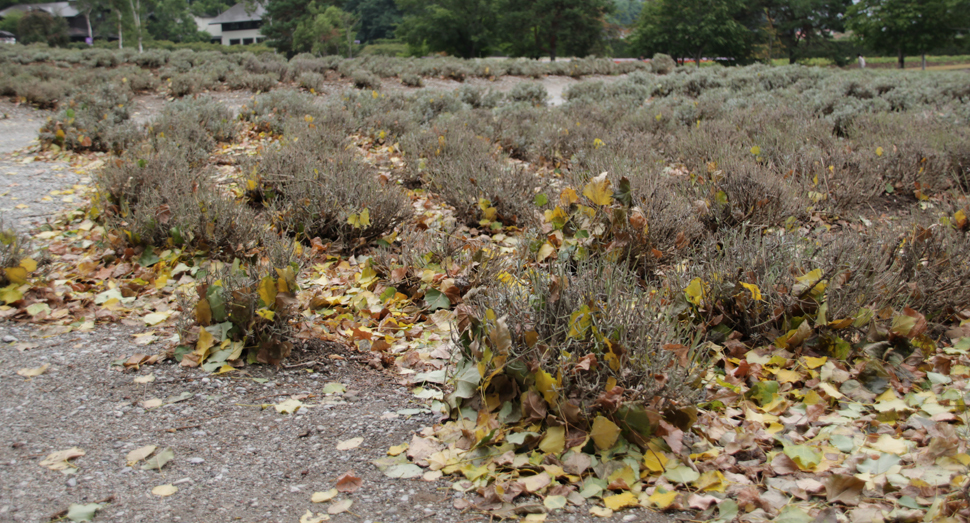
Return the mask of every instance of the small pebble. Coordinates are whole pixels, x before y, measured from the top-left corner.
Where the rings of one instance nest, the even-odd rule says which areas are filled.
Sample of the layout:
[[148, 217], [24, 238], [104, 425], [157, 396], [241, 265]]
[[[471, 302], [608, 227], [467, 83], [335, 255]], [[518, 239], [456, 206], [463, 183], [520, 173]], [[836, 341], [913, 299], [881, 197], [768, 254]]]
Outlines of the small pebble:
[[14, 337], [10, 335], [4, 335], [2, 339], [3, 342], [9, 343], [13, 343], [19, 341]]
[[191, 457], [193, 458], [188, 458], [188, 463], [193, 464], [201, 464], [205, 462], [204, 458], [198, 457]]
[[72, 477], [67, 480], [66, 485], [69, 487], [73, 487], [77, 485], [77, 481], [76, 478]]

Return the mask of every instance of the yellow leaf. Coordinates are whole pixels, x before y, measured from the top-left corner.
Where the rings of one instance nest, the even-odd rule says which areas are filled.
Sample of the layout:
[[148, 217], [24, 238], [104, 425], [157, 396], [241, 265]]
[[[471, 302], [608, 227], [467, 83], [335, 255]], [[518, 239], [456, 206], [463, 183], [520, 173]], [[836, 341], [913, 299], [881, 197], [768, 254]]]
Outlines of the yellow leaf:
[[545, 242], [540, 248], [537, 254], [537, 262], [541, 262], [553, 255], [556, 251], [555, 247], [548, 242]]
[[699, 278], [694, 278], [689, 284], [685, 290], [688, 300], [695, 305], [700, 305], [704, 291], [704, 286], [703, 281]]
[[823, 365], [827, 362], [827, 357], [811, 357], [807, 356], [804, 358], [806, 367], [810, 369], [814, 369], [819, 367]]
[[354, 449], [360, 446], [363, 441], [363, 437], [357, 437], [342, 441], [339, 441], [336, 447], [336, 450], [341, 450], [341, 451]]
[[727, 484], [723, 475], [720, 471], [712, 470], [703, 473], [694, 483], [695, 487], [702, 491], [726, 492]]
[[21, 267], [11, 267], [4, 269], [7, 277], [12, 283], [17, 284], [24, 284], [27, 280], [28, 272], [25, 268]]
[[209, 350], [214, 344], [215, 340], [211, 333], [204, 329], [200, 329], [195, 352], [199, 357], [199, 361], [200, 363], [204, 361], [208, 355]]
[[0, 298], [8, 305], [23, 299], [23, 293], [18, 288], [17, 284], [12, 284], [7, 286], [0, 289]]
[[329, 515], [321, 513], [319, 513], [315, 516], [310, 510], [306, 510], [306, 513], [299, 518], [299, 523], [321, 523], [325, 521], [329, 521], [330, 519]]
[[648, 499], [654, 505], [661, 509], [665, 509], [673, 503], [677, 495], [677, 491], [665, 492], [661, 493], [659, 489], [653, 493], [655, 494], [650, 495]]
[[132, 466], [136, 463], [148, 457], [158, 448], [154, 445], [148, 445], [135, 450], [129, 452], [126, 457], [126, 460], [129, 466]]
[[876, 150], [876, 155], [880, 157], [883, 155], [884, 151], [882, 147], [877, 147]]
[[399, 445], [390, 447], [386, 455], [392, 456], [396, 456], [402, 453], [408, 449], [409, 445], [406, 443]]
[[589, 511], [592, 515], [603, 518], [610, 518], [613, 514], [613, 510], [604, 507], [592, 506]]
[[275, 317], [275, 312], [271, 310], [265, 308], [261, 308], [256, 310], [256, 314], [261, 317], [269, 321], [273, 321]]
[[40, 367], [36, 368], [28, 368], [22, 369], [17, 371], [17, 374], [29, 378], [36, 377], [44, 374], [49, 367], [49, 364], [45, 364]]
[[750, 150], [751, 154], [752, 154], [756, 156], [760, 155], [761, 151], [760, 146], [753, 146]]
[[607, 173], [605, 172], [594, 178], [584, 187], [582, 194], [590, 200], [593, 204], [604, 206], [612, 204], [612, 197], [613, 193], [610, 182], [607, 178]]
[[19, 266], [24, 269], [29, 273], [34, 272], [37, 267], [37, 262], [31, 258], [25, 258], [20, 262]]
[[358, 214], [353, 214], [348, 217], [348, 223], [355, 228], [364, 228], [368, 227], [371, 223], [369, 216], [369, 210], [365, 208]]
[[546, 432], [546, 434], [539, 444], [539, 449], [548, 454], [552, 454], [557, 455], [562, 453], [565, 448], [565, 427], [550, 427]]
[[597, 448], [601, 450], [605, 450], [613, 447], [617, 440], [620, 433], [619, 427], [608, 419], [600, 415], [595, 418], [590, 434]]
[[578, 201], [578, 196], [575, 190], [571, 187], [567, 187], [560, 193], [560, 200], [563, 205], [568, 207], [570, 205]]
[[624, 508], [636, 506], [638, 505], [638, 497], [631, 492], [625, 492], [617, 495], [609, 496], [603, 498], [603, 502], [606, 507], [614, 511]]
[[275, 305], [278, 288], [275, 280], [272, 276], [266, 275], [260, 282], [258, 286], [258, 293], [264, 307], [274, 307]]
[[535, 374], [535, 384], [536, 388], [543, 396], [546, 401], [551, 405], [557, 405], [558, 389], [559, 383], [554, 379], [550, 373], [540, 369]]
[[752, 298], [757, 301], [763, 301], [762, 295], [757, 285], [742, 282], [741, 285], [749, 291], [750, 291]]
[[338, 492], [336, 488], [334, 488], [327, 491], [313, 493], [311, 497], [311, 503], [321, 503], [329, 501], [337, 496]]
[[133, 379], [134, 383], [147, 384], [155, 381], [155, 377], [154, 374], [147, 374], [149, 375], [140, 376]]
[[644, 465], [646, 469], [654, 473], [661, 473], [666, 470], [666, 466], [669, 460], [665, 454], [651, 450], [644, 454]]
[[163, 497], [171, 496], [178, 491], [178, 488], [170, 484], [157, 486], [152, 489], [152, 494], [156, 496]]
[[795, 383], [801, 379], [801, 375], [797, 372], [787, 369], [780, 369], [776, 374], [777, 380], [781, 383]]

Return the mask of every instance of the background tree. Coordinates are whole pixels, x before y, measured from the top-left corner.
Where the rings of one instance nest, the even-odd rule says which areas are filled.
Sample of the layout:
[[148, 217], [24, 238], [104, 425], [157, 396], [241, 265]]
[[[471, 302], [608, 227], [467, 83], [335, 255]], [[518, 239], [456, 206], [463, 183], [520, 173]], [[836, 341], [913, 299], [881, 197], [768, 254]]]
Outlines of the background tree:
[[630, 26], [636, 23], [644, 6], [644, 0], [613, 0], [614, 7], [612, 11], [608, 16], [608, 21], [615, 24], [623, 26]]
[[520, 56], [537, 57], [547, 54], [553, 62], [560, 53], [584, 57], [603, 38], [605, 16], [614, 9], [612, 0], [502, 0], [499, 4], [501, 19], [502, 37], [510, 41], [511, 53]]
[[402, 20], [395, 32], [396, 36], [404, 41], [413, 49], [426, 49], [433, 52], [444, 52], [466, 58], [485, 56], [496, 41], [495, 32], [498, 18], [495, 4], [489, 0], [397, 0], [397, 5], [403, 15]]
[[393, 0], [350, 0], [345, 3], [343, 10], [356, 15], [360, 21], [357, 36], [362, 43], [368, 43], [377, 40], [393, 38], [396, 25], [402, 21], [402, 14]]
[[146, 29], [154, 40], [165, 40], [175, 42], [187, 42], [208, 41], [208, 34], [199, 31], [188, 3], [184, 0], [154, 0], [152, 7], [152, 17], [147, 20]]
[[311, 1], [309, 8], [311, 15], [300, 22], [294, 32], [293, 41], [293, 52], [311, 52], [318, 55], [326, 55], [339, 54], [343, 51], [348, 56], [352, 55], [353, 41], [358, 20], [354, 14], [349, 13], [331, 5], [321, 5]]
[[188, 5], [193, 16], [206, 17], [214, 17], [228, 9], [234, 5], [234, 2], [230, 2], [223, 0], [189, 0]]
[[778, 38], [787, 51], [789, 63], [794, 64], [800, 58], [808, 54], [808, 49], [824, 47], [832, 41], [832, 32], [844, 32], [844, 16], [847, 8], [852, 4], [852, 0], [766, 0], [764, 5], [767, 15], [771, 19]]
[[20, 21], [24, 14], [23, 11], [15, 10], [8, 13], [8, 15], [0, 21], [0, 30], [9, 32], [17, 36], [18, 33], [18, 26]]
[[848, 26], [862, 41], [866, 47], [878, 52], [897, 55], [899, 69], [905, 68], [905, 54], [923, 54], [925, 67], [925, 53], [933, 48], [942, 46], [952, 41], [961, 29], [970, 9], [970, 3], [966, 0], [862, 0], [847, 9]]
[[20, 43], [27, 44], [41, 42], [46, 43], [51, 46], [64, 46], [69, 42], [68, 23], [63, 17], [54, 16], [44, 11], [36, 10], [25, 13], [19, 20], [16, 33]]
[[631, 47], [641, 55], [648, 56], [660, 52], [682, 59], [686, 57], [694, 58], [698, 65], [703, 55], [729, 57], [739, 60], [749, 56], [748, 47], [755, 35], [740, 20], [749, 15], [748, 6], [740, 0], [656, 0], [645, 5], [637, 27], [632, 38]]
[[319, 9], [328, 6], [338, 7], [339, 1], [335, 0], [316, 0], [312, 3], [305, 0], [270, 0], [266, 5], [266, 13], [264, 17], [264, 24], [261, 29], [262, 34], [268, 38], [268, 45], [275, 47], [279, 51], [291, 57], [299, 52], [294, 47], [294, 36], [300, 24], [314, 18], [316, 14], [310, 11], [310, 6], [315, 5]]

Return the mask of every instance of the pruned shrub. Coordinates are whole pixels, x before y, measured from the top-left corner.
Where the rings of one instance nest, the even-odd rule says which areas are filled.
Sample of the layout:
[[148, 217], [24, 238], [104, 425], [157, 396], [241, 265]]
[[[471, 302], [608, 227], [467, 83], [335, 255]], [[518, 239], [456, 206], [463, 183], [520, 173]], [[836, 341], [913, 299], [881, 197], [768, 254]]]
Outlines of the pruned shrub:
[[513, 102], [524, 102], [536, 106], [544, 106], [548, 98], [548, 93], [544, 85], [538, 82], [520, 82], [513, 87], [506, 95], [507, 99]]
[[206, 158], [217, 142], [229, 142], [234, 138], [236, 131], [236, 123], [230, 110], [211, 97], [186, 98], [169, 103], [164, 106], [161, 114], [149, 125], [151, 142], [156, 149], [162, 149], [161, 142], [167, 142], [172, 148], [181, 150], [192, 163]]
[[409, 73], [404, 73], [400, 75], [400, 80], [402, 84], [408, 87], [412, 87], [419, 88], [424, 86], [424, 83], [422, 77], [418, 75]]
[[342, 248], [352, 251], [389, 233], [412, 213], [410, 201], [400, 189], [377, 178], [377, 173], [357, 158], [352, 152], [333, 147], [308, 146], [304, 140], [266, 151], [253, 167], [253, 178], [249, 183], [252, 193], [251, 200], [258, 200], [268, 208], [278, 229], [294, 234], [299, 240], [308, 241], [318, 238], [339, 244]]
[[296, 274], [301, 270], [290, 247], [288, 255], [279, 260], [272, 260], [269, 266], [250, 264], [220, 264], [209, 269], [205, 280], [195, 287], [197, 295], [194, 303], [183, 299], [183, 313], [193, 319], [198, 326], [197, 331], [186, 326], [180, 328], [180, 344], [173, 350], [172, 357], [186, 367], [199, 366], [212, 373], [230, 362], [238, 363], [245, 362], [277, 365], [288, 357], [293, 347], [292, 338], [294, 331], [291, 322], [298, 314]]
[[645, 447], [653, 432], [647, 411], [689, 406], [701, 396], [700, 380], [705, 370], [700, 352], [688, 333], [679, 328], [675, 314], [660, 296], [638, 287], [636, 277], [623, 267], [600, 260], [580, 264], [554, 263], [549, 272], [530, 270], [517, 273], [479, 299], [458, 308], [455, 341], [462, 355], [454, 376], [465, 383], [446, 399], [452, 407], [515, 413], [514, 420], [567, 426], [564, 436], [567, 445], [584, 445], [592, 426], [602, 417], [612, 420], [620, 428], [627, 441]]
[[301, 88], [311, 91], [316, 92], [320, 91], [325, 81], [325, 77], [321, 74], [313, 72], [306, 72], [299, 75], [297, 82]]
[[26, 276], [31, 271], [22, 265], [27, 256], [27, 251], [30, 245], [30, 240], [28, 236], [8, 227], [2, 217], [0, 217], [0, 287], [5, 287], [12, 283], [22, 283]]
[[676, 67], [676, 62], [669, 55], [661, 53], [656, 53], [653, 57], [650, 64], [651, 71], [655, 74], [665, 75], [671, 73]]
[[379, 90], [381, 87], [381, 81], [379, 77], [370, 72], [363, 69], [356, 69], [351, 73], [350, 78], [355, 88], [362, 89], [368, 89]]
[[180, 247], [207, 251], [211, 257], [221, 259], [245, 256], [261, 243], [266, 234], [265, 228], [252, 209], [235, 201], [221, 191], [214, 183], [215, 173], [211, 168], [194, 168], [184, 153], [168, 145], [156, 151], [147, 145], [139, 149], [128, 151], [123, 158], [111, 162], [99, 172], [96, 181], [98, 192], [97, 206], [109, 229], [116, 231], [122, 242], [136, 246]]
[[130, 117], [130, 112], [132, 101], [130, 91], [110, 84], [103, 84], [92, 91], [76, 93], [61, 110], [41, 128], [39, 136], [41, 143], [47, 146], [55, 145], [76, 151], [87, 150], [121, 152], [141, 137]]
[[245, 106], [240, 110], [240, 118], [253, 122], [259, 130], [281, 133], [288, 118], [304, 118], [308, 116], [314, 118], [322, 113], [323, 109], [315, 104], [315, 97], [309, 94], [295, 90], [278, 90], [256, 96], [251, 107]]

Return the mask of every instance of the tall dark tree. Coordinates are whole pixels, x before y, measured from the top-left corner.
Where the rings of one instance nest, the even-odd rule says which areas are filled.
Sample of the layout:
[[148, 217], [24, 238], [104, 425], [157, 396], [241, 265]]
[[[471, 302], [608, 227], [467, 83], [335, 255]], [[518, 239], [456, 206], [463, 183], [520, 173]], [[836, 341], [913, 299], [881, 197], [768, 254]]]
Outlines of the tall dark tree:
[[899, 68], [905, 68], [905, 54], [924, 54], [928, 51], [951, 42], [960, 31], [965, 29], [964, 25], [970, 10], [970, 0], [861, 0], [847, 10], [848, 26], [862, 41], [865, 46], [879, 52], [897, 55]]
[[789, 62], [793, 64], [804, 55], [807, 48], [818, 47], [831, 40], [833, 32], [844, 32], [844, 16], [847, 8], [852, 4], [852, 0], [765, 0], [764, 5], [778, 39], [787, 51]]
[[67, 44], [69, 40], [68, 25], [64, 17], [54, 16], [44, 11], [36, 10], [25, 13], [19, 20], [17, 30], [18, 42], [25, 44], [40, 42], [53, 46], [62, 46]]
[[[261, 29], [262, 34], [268, 38], [268, 44], [289, 56], [296, 54], [293, 38], [299, 26], [315, 16], [310, 10], [310, 2], [306, 0], [269, 0], [266, 6], [266, 12], [264, 16], [264, 23]], [[330, 6], [339, 7], [344, 3], [339, 0], [316, 1], [317, 6], [323, 7]]]
[[148, 18], [146, 25], [148, 33], [156, 40], [164, 40], [176, 42], [192, 42], [205, 40], [199, 30], [189, 6], [186, 0], [155, 0], [152, 5], [152, 17]]
[[402, 21], [402, 14], [393, 0], [348, 0], [344, 5], [343, 10], [357, 15], [360, 20], [358, 36], [362, 43], [367, 43], [382, 39], [393, 38], [396, 25]]
[[681, 58], [689, 57], [695, 59], [698, 65], [703, 55], [729, 57], [737, 59], [747, 58], [748, 47], [752, 39], [752, 31], [740, 21], [750, 15], [749, 6], [740, 0], [655, 0], [646, 4], [640, 16], [640, 20], [632, 38], [631, 46], [640, 54], [648, 56], [658, 52]]
[[484, 56], [495, 42], [495, 34], [497, 19], [496, 5], [490, 0], [397, 0], [397, 5], [403, 14], [403, 18], [395, 33], [397, 37], [403, 40], [413, 48], [421, 49], [425, 48], [434, 52], [444, 52], [467, 58]]
[[605, 16], [614, 9], [612, 0], [500, 0], [502, 37], [511, 43], [510, 51], [513, 55], [536, 57], [548, 55], [553, 62], [558, 56], [565, 54], [585, 57], [602, 38], [604, 32]]

